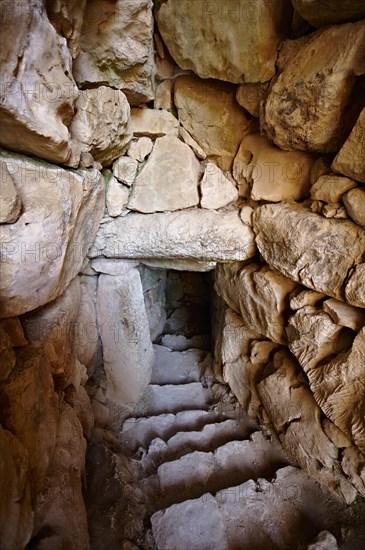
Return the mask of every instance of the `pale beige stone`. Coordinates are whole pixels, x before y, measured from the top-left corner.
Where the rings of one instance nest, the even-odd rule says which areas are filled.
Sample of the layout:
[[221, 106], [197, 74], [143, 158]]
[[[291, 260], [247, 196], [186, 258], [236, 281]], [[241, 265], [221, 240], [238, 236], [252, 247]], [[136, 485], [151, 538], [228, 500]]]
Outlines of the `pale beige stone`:
[[90, 399], [83, 385], [81, 385], [76, 393], [74, 401], [73, 408], [82, 427], [84, 436], [87, 441], [90, 441], [91, 437], [92, 429], [94, 425], [94, 417], [91, 405]]
[[0, 180], [1, 184], [0, 189], [0, 223], [12, 223], [16, 222], [20, 215], [21, 207], [21, 202], [14, 185], [14, 182], [8, 170], [4, 161], [0, 160]]
[[139, 261], [127, 260], [116, 259], [100, 258], [96, 258], [91, 261], [91, 265], [95, 272], [99, 273], [103, 273], [109, 275], [124, 275], [133, 268], [139, 265]]
[[243, 206], [240, 211], [240, 218], [243, 223], [248, 225], [252, 227], [252, 219], [254, 211], [255, 210], [251, 207], [246, 205], [247, 206]]
[[203, 0], [180, 0], [176, 2], [169, 0], [162, 4], [157, 14], [157, 20], [159, 31], [173, 58], [182, 69], [190, 69], [203, 78], [212, 78], [234, 82], [247, 82], [268, 81], [275, 73], [275, 64], [278, 47], [285, 32], [285, 24], [289, 23], [291, 15], [290, 3], [285, 0], [279, 0], [274, 4], [259, 0], [254, 3], [247, 0], [240, 0], [233, 5], [229, 2], [207, 2]]
[[148, 213], [178, 210], [194, 206], [199, 203], [198, 182], [200, 171], [200, 165], [191, 149], [179, 139], [173, 136], [164, 136], [156, 140], [153, 150], [146, 164], [136, 178], [128, 204], [128, 208], [139, 212]]
[[119, 183], [117, 179], [113, 176], [111, 176], [107, 183], [106, 200], [106, 204], [109, 216], [114, 217], [121, 215], [123, 211], [126, 207], [128, 202], [129, 194], [129, 188]]
[[[290, 61], [273, 86], [264, 106], [264, 125], [269, 137], [280, 147], [291, 150], [296, 149], [327, 153], [338, 151], [356, 120], [356, 109], [349, 110], [347, 106], [351, 99], [351, 94], [357, 81], [354, 75], [362, 75], [365, 70], [364, 52], [365, 42], [365, 28], [362, 22], [330, 27], [312, 34], [310, 39]], [[342, 118], [341, 113], [346, 109], [346, 116]]]
[[121, 91], [112, 89], [105, 86], [101, 86], [95, 89], [82, 90], [76, 104], [77, 111], [70, 128], [73, 139], [81, 143], [82, 151], [91, 154], [95, 160], [106, 166], [110, 165], [113, 160], [121, 155], [126, 149], [132, 137], [129, 124], [130, 108], [126, 97]]
[[345, 205], [346, 210], [351, 219], [356, 223], [362, 226], [365, 226], [365, 189], [357, 188], [350, 191], [343, 196], [343, 201]]
[[107, 398], [118, 404], [131, 406], [137, 402], [151, 379], [152, 366], [154, 355], [150, 337], [148, 321], [144, 304], [142, 284], [138, 270], [133, 268], [124, 276], [118, 276], [100, 275], [99, 279], [97, 301], [97, 314], [104, 353], [104, 367], [107, 379]]
[[200, 204], [202, 208], [211, 209], [218, 209], [238, 200], [238, 191], [234, 184], [224, 173], [218, 166], [211, 162], [208, 162], [205, 167], [204, 175], [200, 184], [201, 196]]
[[213, 271], [216, 268], [217, 262], [211, 261], [187, 260], [173, 259], [172, 260], [166, 259], [141, 259], [142, 264], [155, 269], [162, 269], [178, 271], [205, 272]]
[[325, 157], [319, 157], [315, 162], [312, 167], [310, 175], [310, 181], [312, 186], [318, 181], [321, 176], [330, 175], [334, 176], [331, 166], [331, 162], [329, 158], [324, 156]]
[[183, 127], [179, 127], [179, 135], [188, 146], [192, 149], [196, 156], [200, 159], [206, 159], [207, 156], [203, 149], [198, 144]]
[[297, 310], [309, 305], [309, 306], [313, 306], [317, 304], [321, 300], [325, 298], [324, 294], [315, 291], [307, 290], [303, 290], [296, 294], [290, 298], [290, 308], [293, 310]]
[[307, 546], [306, 550], [338, 550], [338, 546], [337, 541], [333, 534], [328, 531], [321, 531], [316, 537], [314, 541], [309, 545]]
[[327, 218], [344, 219], [348, 219], [348, 216], [345, 207], [339, 203], [331, 203], [327, 204], [323, 204], [321, 210], [321, 214]]
[[309, 154], [301, 152], [289, 152], [281, 150], [270, 142], [266, 137], [259, 134], [253, 134], [245, 137], [241, 143], [239, 150], [235, 159], [233, 168], [235, 179], [239, 182], [243, 177], [251, 187], [251, 199], [256, 200], [265, 200], [276, 202], [292, 199], [299, 200], [308, 196], [310, 184], [309, 180], [311, 168], [315, 159]]
[[177, 260], [196, 260], [207, 262], [244, 260], [253, 257], [256, 251], [253, 232], [251, 228], [241, 222], [238, 213], [234, 212], [223, 213], [198, 209], [193, 210], [147, 215], [133, 213], [123, 218], [117, 218], [107, 221], [101, 225], [94, 244], [90, 251], [90, 257], [105, 256], [111, 258]]
[[134, 182], [137, 174], [138, 166], [138, 161], [134, 158], [122, 156], [114, 162], [112, 170], [115, 178], [126, 185], [130, 187]]
[[358, 181], [365, 183], [365, 157], [364, 153], [365, 143], [365, 107], [360, 114], [358, 119], [350, 134], [332, 163], [332, 166], [334, 170]]
[[164, 110], [171, 111], [173, 107], [172, 96], [172, 92], [173, 84], [171, 80], [163, 80], [156, 88], [154, 104], [154, 109], [160, 109]]
[[298, 205], [284, 204], [267, 204], [256, 209], [253, 217], [256, 236], [256, 242], [261, 254], [271, 267], [303, 285], [336, 298], [343, 298], [343, 284], [351, 268], [360, 262], [365, 251], [365, 232], [357, 225], [348, 220], [337, 220], [327, 219], [311, 212]]
[[1, 128], [0, 145], [13, 150], [43, 158], [51, 162], [64, 163], [70, 158], [72, 146], [68, 129], [74, 110], [74, 102], [78, 95], [78, 91], [72, 76], [72, 58], [66, 46], [66, 40], [58, 35], [54, 27], [47, 18], [42, 0], [33, 0], [30, 10], [29, 1], [21, 0], [15, 4], [4, 6], [1, 12], [2, 42], [0, 63], [1, 69], [1, 111], [0, 118]]
[[5, 161], [15, 183], [23, 206], [23, 214], [16, 223], [1, 226], [0, 231], [2, 243], [3, 265], [0, 285], [1, 305], [1, 317], [15, 316], [30, 311], [55, 299], [63, 292], [82, 267], [88, 250], [95, 237], [104, 209], [104, 187], [102, 175], [96, 169], [71, 171], [26, 157], [2, 151], [1, 158]]
[[352, 443], [348, 436], [327, 418], [323, 418], [322, 425], [324, 431], [329, 439], [339, 448], [344, 448], [351, 447]]
[[229, 171], [232, 166], [233, 160], [244, 135], [250, 131], [250, 123], [248, 116], [235, 100], [235, 88], [231, 85], [218, 82], [206, 81], [194, 76], [181, 76], [175, 80], [175, 104], [177, 108], [180, 123], [204, 151], [209, 159], [214, 161], [221, 169]]
[[357, 186], [356, 182], [348, 178], [334, 175], [321, 175], [311, 188], [311, 196], [313, 200], [318, 200], [330, 203], [338, 203], [346, 192], [353, 189]]
[[179, 130], [179, 121], [169, 111], [144, 108], [133, 108], [131, 111], [131, 129], [135, 137], [141, 137], [145, 136], [153, 139], [167, 135], [178, 136]]
[[74, 69], [75, 80], [81, 87], [89, 87], [97, 85], [106, 85], [124, 92], [132, 105], [136, 105], [153, 100], [154, 96], [154, 56], [153, 33], [154, 23], [152, 11], [153, 7], [153, 0], [134, 0], [130, 2], [123, 0], [118, 0], [112, 3], [107, 0], [92, 0], [87, 3], [83, 18], [83, 24], [80, 45], [81, 52], [75, 62]]
[[75, 333], [77, 360], [88, 369], [99, 348], [99, 334], [96, 315], [96, 300], [97, 284], [98, 280], [97, 276], [79, 276], [80, 282], [80, 305], [77, 314], [75, 324]]
[[262, 101], [265, 100], [268, 94], [268, 84], [258, 83], [245, 83], [239, 85], [237, 89], [236, 96], [238, 103], [248, 111], [252, 116], [256, 117], [260, 117], [260, 106]]
[[352, 305], [365, 308], [365, 264], [363, 263], [356, 266], [354, 270], [351, 273], [346, 285], [345, 290], [346, 301]]
[[359, 493], [363, 496], [365, 496], [365, 458], [364, 454], [359, 451], [357, 447], [351, 446], [344, 450], [341, 462], [341, 466], [343, 470], [349, 478], [351, 482], [356, 488]]
[[74, 59], [79, 55], [79, 42], [83, 19], [83, 15], [86, 4], [86, 0], [46, 0], [45, 3], [48, 17], [60, 35], [66, 38], [69, 51]]
[[328, 299], [323, 304], [323, 310], [328, 313], [334, 322], [342, 326], [347, 327], [355, 331], [360, 330], [365, 324], [365, 312], [362, 308], [357, 308], [343, 302], [333, 299]]
[[289, 296], [295, 287], [296, 283], [278, 273], [271, 270], [268, 266], [252, 263], [235, 273], [229, 265], [219, 266], [216, 273], [215, 288], [216, 292], [225, 300], [228, 305], [242, 317], [244, 323], [252, 328], [257, 334], [261, 334], [277, 343], [286, 343], [285, 329], [286, 323], [285, 312], [289, 305]]
[[361, 19], [365, 17], [365, 7], [362, 0], [324, 0], [293, 0], [293, 4], [298, 13], [314, 27], [319, 27], [325, 25]]
[[138, 161], [139, 162], [143, 162], [145, 159], [151, 152], [153, 148], [153, 141], [148, 137], [143, 137], [132, 141], [128, 149], [128, 156]]

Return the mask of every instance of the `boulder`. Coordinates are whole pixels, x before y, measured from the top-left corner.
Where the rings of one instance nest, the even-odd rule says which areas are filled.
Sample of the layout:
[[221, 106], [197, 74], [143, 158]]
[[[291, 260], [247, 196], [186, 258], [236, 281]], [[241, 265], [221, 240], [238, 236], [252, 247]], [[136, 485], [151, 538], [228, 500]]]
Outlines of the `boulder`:
[[363, 153], [365, 144], [365, 107], [360, 114], [359, 117], [350, 134], [335, 158], [332, 164], [334, 170], [358, 181], [365, 183], [365, 157]]
[[93, 89], [82, 90], [76, 102], [76, 113], [70, 128], [73, 139], [81, 144], [82, 153], [90, 153], [96, 161], [108, 167], [114, 159], [119, 157], [126, 149], [132, 137], [129, 125], [130, 108], [126, 97], [121, 91], [103, 86]]
[[216, 271], [215, 290], [235, 312], [241, 316], [244, 324], [260, 335], [264, 336], [275, 342], [283, 344], [287, 342], [285, 333], [286, 319], [285, 313], [289, 306], [289, 296], [295, 287], [296, 283], [280, 274], [271, 270], [268, 266], [263, 265], [252, 263], [233, 273], [230, 266], [219, 266]]
[[350, 273], [350, 275], [346, 284], [345, 291], [346, 301], [352, 305], [365, 308], [365, 287], [364, 283], [365, 277], [365, 262], [356, 266]]
[[206, 159], [207, 156], [203, 149], [198, 144], [183, 127], [179, 127], [179, 135], [184, 142], [192, 149], [196, 156], [200, 159]]
[[144, 303], [143, 290], [139, 273], [137, 269], [131, 269], [127, 274], [118, 276], [100, 275], [98, 284], [97, 303], [97, 315], [104, 354], [104, 365], [107, 381], [107, 398], [117, 404], [131, 407], [139, 400], [150, 381], [154, 356], [150, 335], [148, 320]]
[[[153, 143], [150, 137], [142, 137], [136, 140], [132, 140], [132, 141], [128, 149], [128, 156], [135, 160], [142, 163], [145, 159], [151, 152], [153, 148]], [[136, 167], [138, 164], [136, 161]]]
[[238, 200], [238, 190], [232, 181], [224, 173], [221, 169], [212, 162], [208, 162], [206, 165], [204, 174], [200, 184], [201, 196], [200, 204], [202, 208], [211, 209], [218, 209]]
[[200, 165], [191, 149], [175, 136], [164, 136], [156, 140], [153, 150], [147, 162], [135, 180], [131, 196], [128, 203], [128, 208], [139, 212], [148, 213], [178, 210], [199, 204], [198, 183], [200, 171]]
[[351, 219], [356, 223], [361, 226], [365, 226], [365, 189], [360, 188], [356, 188], [351, 190], [343, 196], [343, 201], [347, 212]]
[[107, 220], [100, 227], [94, 245], [90, 251], [90, 257], [106, 256], [110, 258], [174, 260], [179, 262], [183, 260], [197, 260], [206, 262], [244, 260], [254, 256], [256, 249], [253, 232], [251, 228], [241, 222], [239, 216], [236, 212], [219, 213], [214, 211], [197, 210], [182, 211], [149, 215], [137, 214], [130, 214], [126, 217]]
[[313, 33], [310, 39], [289, 62], [272, 87], [264, 107], [264, 127], [268, 135], [278, 146], [289, 150], [298, 149], [324, 153], [337, 152], [343, 144], [359, 113], [360, 104], [354, 99], [357, 88], [361, 97], [360, 75], [365, 73], [365, 27], [363, 22], [359, 22], [330, 27]]
[[14, 181], [23, 206], [23, 213], [16, 223], [1, 226], [0, 230], [2, 243], [3, 267], [0, 285], [1, 317], [15, 316], [37, 308], [57, 298], [66, 288], [82, 267], [87, 251], [94, 239], [104, 208], [104, 186], [101, 174], [96, 169], [71, 171], [23, 156], [3, 151], [0, 154]]
[[285, 33], [286, 25], [290, 25], [292, 11], [290, 2], [286, 0], [278, 0], [274, 4], [260, 0], [253, 3], [248, 0], [239, 0], [233, 4], [229, 2], [207, 2], [203, 0], [180, 0], [176, 2], [169, 0], [163, 2], [157, 14], [157, 22], [160, 33], [169, 51], [176, 62], [182, 69], [189, 69], [203, 78], [213, 78], [237, 83], [242, 82], [265, 82], [275, 74], [275, 64], [278, 47]]
[[173, 84], [171, 80], [164, 80], [160, 82], [156, 88], [155, 94], [154, 107], [156, 109], [162, 109], [170, 111], [173, 109], [172, 98], [172, 90]]
[[179, 130], [179, 121], [169, 111], [144, 108], [135, 108], [131, 110], [131, 127], [134, 137], [141, 137], [145, 136], [151, 138], [156, 138], [168, 135], [178, 136]]
[[4, 7], [1, 11], [2, 47], [0, 62], [1, 70], [1, 107], [0, 120], [1, 128], [0, 145], [9, 149], [39, 157], [55, 163], [66, 163], [70, 157], [72, 148], [68, 128], [74, 112], [74, 102], [79, 94], [72, 76], [72, 63], [71, 56], [66, 46], [66, 40], [59, 36], [47, 17], [42, 0], [33, 0], [31, 10], [27, 1], [22, 0], [15, 5]]
[[0, 159], [0, 176], [1, 180], [0, 197], [0, 224], [5, 223], [13, 223], [17, 221], [20, 215], [21, 209], [21, 202], [14, 184], [13, 178], [11, 176], [4, 161]]
[[113, 2], [106, 0], [92, 0], [87, 3], [83, 18], [83, 24], [80, 43], [80, 54], [75, 61], [74, 68], [75, 79], [80, 87], [94, 87], [98, 85], [106, 85], [112, 88], [123, 91], [132, 105], [136, 105], [153, 100], [154, 96], [154, 59], [153, 34], [154, 22], [152, 12], [153, 4], [152, 0], [135, 0], [127, 2], [123, 0], [117, 0]]
[[313, 27], [318, 27], [331, 24], [340, 23], [365, 18], [365, 7], [362, 0], [292, 0], [293, 5], [302, 18], [307, 20]]
[[106, 204], [109, 216], [114, 217], [121, 215], [123, 211], [126, 207], [128, 202], [129, 194], [129, 188], [119, 183], [117, 179], [113, 175], [109, 180], [107, 185], [106, 198]]
[[248, 116], [235, 100], [235, 87], [221, 82], [205, 81], [194, 76], [181, 76], [176, 79], [174, 99], [178, 112], [179, 121], [185, 129], [201, 147], [209, 159], [213, 161], [221, 168], [226, 171], [230, 171], [239, 146], [243, 138], [250, 130], [250, 122]]
[[[135, 159], [130, 157], [122, 156], [114, 162], [113, 167], [113, 173], [116, 179], [123, 183], [129, 187], [134, 183], [137, 174], [138, 166], [138, 161]], [[133, 143], [132, 141], [130, 146], [128, 151], [129, 151]]]
[[330, 203], [338, 203], [346, 192], [353, 189], [357, 186], [356, 182], [346, 177], [342, 177], [334, 174], [330, 175], [321, 175], [311, 188], [311, 198], [314, 200], [318, 200]]
[[256, 209], [253, 217], [257, 245], [266, 262], [274, 269], [312, 289], [339, 299], [344, 299], [343, 285], [348, 275], [350, 269], [360, 262], [365, 251], [365, 232], [360, 227], [348, 220], [327, 219], [317, 214], [311, 213], [303, 207], [293, 204], [267, 204]]
[[298, 151], [292, 152], [284, 151], [273, 145], [266, 137], [259, 134], [253, 134], [244, 137], [234, 162], [233, 171], [235, 179], [239, 182], [244, 178], [251, 188], [251, 199], [256, 200], [264, 200], [275, 202], [292, 199], [299, 200], [306, 198], [309, 194], [310, 180], [310, 171], [315, 159], [309, 154]]
[[73, 58], [77, 57], [79, 53], [79, 42], [83, 19], [83, 15], [86, 4], [86, 0], [46, 0], [45, 3], [48, 17], [60, 35], [66, 38], [68, 48]]
[[245, 83], [239, 85], [237, 89], [236, 96], [237, 102], [250, 113], [253, 117], [260, 117], [260, 110], [261, 102], [265, 100], [268, 94], [269, 88], [268, 83]]

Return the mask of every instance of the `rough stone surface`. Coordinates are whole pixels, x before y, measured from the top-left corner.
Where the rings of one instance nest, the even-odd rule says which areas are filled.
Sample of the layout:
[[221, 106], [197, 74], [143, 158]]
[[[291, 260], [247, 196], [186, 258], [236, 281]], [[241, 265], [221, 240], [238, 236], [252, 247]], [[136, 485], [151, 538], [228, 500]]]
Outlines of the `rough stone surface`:
[[355, 331], [360, 330], [365, 324], [365, 311], [334, 299], [328, 299], [323, 304], [323, 308], [326, 313], [328, 313], [334, 322], [342, 326], [347, 327]]
[[156, 88], [154, 104], [154, 109], [162, 109], [166, 110], [171, 111], [173, 107], [172, 102], [172, 89], [173, 85], [171, 80], [163, 80]]
[[122, 156], [114, 162], [113, 167], [113, 173], [116, 178], [121, 182], [130, 187], [134, 182], [137, 174], [138, 164], [137, 160], [133, 158]]
[[240, 0], [233, 6], [225, 2], [208, 4], [203, 0], [180, 0], [176, 2], [169, 0], [162, 4], [157, 14], [158, 28], [173, 58], [182, 69], [190, 69], [203, 78], [213, 78], [234, 82], [247, 82], [268, 81], [275, 73], [275, 65], [277, 50], [285, 31], [285, 24], [289, 21], [291, 14], [290, 3], [285, 0], [279, 0], [273, 4], [260, 0], [253, 4], [246, 0]]
[[80, 43], [81, 52], [76, 60], [74, 68], [75, 79], [78, 84], [87, 87], [98, 85], [106, 85], [123, 91], [132, 105], [150, 101], [154, 98], [153, 28], [154, 24], [152, 13], [153, 4], [151, 0], [141, 0], [129, 1], [121, 0], [111, 3], [107, 0], [93, 0], [87, 3], [83, 18], [83, 25]]
[[256, 200], [265, 200], [275, 202], [292, 199], [299, 200], [307, 197], [309, 193], [309, 176], [314, 160], [311, 155], [299, 151], [293, 152], [282, 151], [271, 143], [266, 137], [259, 134], [254, 134], [244, 137], [234, 162], [233, 173], [237, 182], [244, 178], [251, 188], [251, 199]]
[[354, 222], [362, 226], [365, 226], [365, 189], [357, 188], [351, 190], [343, 196], [343, 201], [345, 205], [347, 213]]
[[260, 113], [260, 106], [262, 101], [265, 100], [268, 94], [268, 84], [258, 83], [245, 83], [238, 86], [236, 94], [236, 98], [238, 103], [250, 113], [253, 117], [259, 117]]
[[196, 156], [200, 159], [206, 159], [207, 156], [203, 149], [198, 144], [183, 127], [179, 127], [179, 134], [180, 136], [187, 145], [192, 149]]
[[0, 223], [12, 223], [16, 222], [20, 215], [21, 207], [21, 202], [15, 187], [14, 182], [7, 168], [6, 163], [2, 160], [0, 160], [0, 176], [1, 180], [0, 195]]
[[150, 339], [149, 326], [144, 304], [142, 284], [138, 270], [132, 269], [125, 275], [114, 276], [100, 275], [98, 284], [97, 303], [97, 316], [104, 353], [104, 367], [107, 379], [107, 398], [118, 404], [131, 406], [138, 401], [150, 381], [153, 358], [153, 349]]
[[323, 201], [329, 203], [338, 203], [346, 192], [356, 187], [356, 182], [348, 178], [335, 175], [321, 175], [311, 188], [311, 199]]
[[66, 163], [71, 155], [71, 144], [68, 130], [73, 114], [73, 105], [78, 93], [72, 74], [71, 56], [66, 46], [66, 40], [60, 37], [46, 15], [42, 0], [33, 0], [30, 10], [28, 1], [22, 0], [14, 6], [4, 6], [1, 11], [2, 47], [0, 62], [1, 70], [1, 105], [0, 120], [2, 129], [0, 140], [0, 145], [13, 150], [43, 158], [51, 162]]
[[179, 119], [182, 125], [205, 152], [208, 158], [212, 160], [224, 170], [230, 171], [236, 153], [244, 135], [249, 132], [250, 124], [248, 117], [235, 100], [235, 88], [227, 84], [211, 81], [205, 81], [194, 76], [181, 76], [175, 80], [175, 104], [177, 108]]
[[127, 205], [129, 196], [129, 188], [119, 183], [117, 179], [113, 175], [109, 180], [107, 185], [106, 200], [106, 204], [109, 216], [114, 217], [120, 216]]
[[104, 198], [102, 176], [97, 170], [89, 170], [70, 171], [19, 155], [3, 152], [0, 157], [5, 161], [15, 183], [23, 206], [23, 212], [17, 223], [1, 226], [1, 235], [3, 246], [3, 263], [0, 289], [2, 317], [14, 316], [36, 308], [54, 299], [62, 293], [81, 268], [88, 249], [93, 241], [104, 209]]
[[205, 171], [200, 186], [201, 193], [202, 197], [200, 203], [202, 208], [211, 209], [218, 209], [227, 205], [232, 202], [235, 202], [238, 198], [238, 191], [231, 179], [228, 179], [222, 170], [212, 162], [208, 162], [205, 168]]
[[68, 48], [73, 58], [77, 57], [79, 53], [79, 41], [80, 37], [84, 11], [86, 4], [86, 0], [46, 0], [45, 4], [48, 16], [58, 33], [66, 39]]
[[105, 86], [101, 86], [95, 89], [82, 90], [76, 102], [76, 113], [70, 128], [73, 139], [81, 143], [81, 148], [83, 152], [91, 154], [95, 160], [106, 166], [110, 165], [113, 160], [121, 155], [126, 149], [132, 137], [129, 126], [130, 107], [124, 94], [119, 90], [114, 90]]
[[199, 203], [198, 184], [200, 165], [194, 154], [188, 146], [174, 136], [165, 136], [156, 140], [153, 150], [146, 164], [136, 179], [128, 205], [128, 209], [146, 213], [177, 210], [194, 206]]
[[317, 27], [330, 24], [340, 23], [365, 18], [365, 7], [362, 0], [305, 0], [292, 0], [293, 5], [300, 15], [309, 22], [312, 26]]
[[360, 262], [365, 250], [365, 233], [360, 227], [347, 220], [338, 220], [326, 219], [299, 206], [286, 204], [267, 204], [255, 210], [254, 217], [254, 228], [256, 235], [256, 243], [262, 255], [272, 268], [312, 289], [340, 299], [344, 297], [343, 284], [351, 267]]
[[178, 136], [179, 130], [179, 121], [168, 111], [143, 108], [135, 108], [131, 110], [131, 129], [135, 137], [143, 137], [156, 138], [168, 135]]
[[198, 210], [191, 210], [179, 212], [149, 215], [131, 214], [122, 219], [109, 220], [100, 226], [94, 245], [90, 252], [91, 258], [103, 255], [110, 258], [118, 258], [132, 259], [143, 258], [179, 260], [198, 260], [207, 262], [243, 260], [252, 257], [255, 253], [256, 249], [252, 230], [241, 222], [237, 212], [219, 213], [214, 211]]
[[328, 531], [321, 531], [315, 539], [307, 548], [307, 550], [338, 550], [338, 546], [336, 538]]
[[290, 61], [273, 86], [264, 107], [265, 128], [270, 138], [280, 147], [291, 150], [296, 149], [327, 153], [338, 151], [356, 120], [357, 115], [356, 104], [352, 97], [357, 81], [355, 75], [363, 74], [365, 70], [364, 54], [365, 44], [365, 28], [362, 22], [330, 27], [313, 34], [309, 40]]
[[96, 276], [80, 276], [80, 306], [78, 310], [76, 321], [76, 340], [77, 346], [76, 351], [79, 362], [83, 365], [88, 368], [92, 360], [98, 351], [99, 337], [96, 313], [96, 300], [97, 284], [98, 280]]
[[356, 266], [354, 270], [351, 273], [346, 285], [345, 290], [346, 301], [355, 306], [361, 307], [365, 308], [365, 287], [364, 283], [365, 277], [365, 264], [363, 263]]
[[145, 159], [151, 152], [153, 148], [153, 144], [152, 140], [148, 137], [141, 137], [140, 139], [132, 141], [128, 149], [128, 156], [142, 163]]
[[319, 301], [324, 299], [325, 295], [321, 293], [315, 291], [307, 290], [303, 290], [296, 294], [290, 298], [290, 308], [293, 310], [297, 310], [302, 308], [308, 305], [312, 306], [316, 305]]
[[244, 323], [257, 333], [263, 335], [276, 343], [286, 343], [285, 328], [286, 323], [285, 312], [289, 305], [289, 296], [297, 284], [280, 274], [271, 270], [268, 266], [263, 266], [254, 262], [235, 273], [232, 273], [230, 266], [218, 266], [215, 284], [215, 290], [228, 304], [237, 313], [242, 317]]
[[334, 170], [358, 181], [365, 183], [365, 158], [363, 153], [365, 145], [365, 107], [360, 114], [358, 119], [348, 138], [334, 160], [332, 166]]

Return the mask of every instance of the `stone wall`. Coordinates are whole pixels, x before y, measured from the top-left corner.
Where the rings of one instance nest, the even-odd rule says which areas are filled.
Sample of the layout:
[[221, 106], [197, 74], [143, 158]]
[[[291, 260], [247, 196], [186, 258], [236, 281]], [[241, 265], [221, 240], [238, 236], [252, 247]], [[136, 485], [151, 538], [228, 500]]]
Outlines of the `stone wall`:
[[214, 273], [216, 295], [214, 360], [216, 377], [229, 385], [245, 410], [278, 437], [290, 458], [350, 504], [358, 494], [365, 496], [365, 281], [365, 107], [364, 103], [365, 15], [362, 2], [257, 1], [139, 0], [53, 2], [35, 0], [0, 6], [4, 48], [1, 54], [0, 164], [1, 172], [0, 232], [1, 239], [0, 324], [2, 361], [0, 373], [1, 509], [1, 546], [7, 550], [24, 548], [31, 539], [34, 548], [88, 548], [88, 527], [82, 493], [86, 442], [120, 419], [123, 410], [137, 401], [150, 379], [154, 341], [166, 314], [159, 300], [165, 284], [163, 269]]

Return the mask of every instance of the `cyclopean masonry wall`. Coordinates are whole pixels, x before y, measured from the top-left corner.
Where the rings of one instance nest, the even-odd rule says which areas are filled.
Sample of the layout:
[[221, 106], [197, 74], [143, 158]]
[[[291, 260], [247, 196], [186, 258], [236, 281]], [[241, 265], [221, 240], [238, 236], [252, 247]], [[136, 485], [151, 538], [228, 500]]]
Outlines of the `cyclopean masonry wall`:
[[166, 269], [212, 272], [215, 283], [214, 368], [216, 377], [230, 386], [243, 408], [277, 436], [290, 459], [349, 503], [365, 491], [365, 216], [365, 123], [364, 118], [365, 28], [363, 8], [333, 1], [334, 13], [313, 7], [311, 2], [286, 1], [269, 3], [239, 0], [234, 11], [223, 2], [171, 1], [131, 0], [51, 3], [37, 0], [0, 8], [6, 51], [1, 59], [2, 95], [0, 153], [1, 182], [0, 225], [2, 270], [0, 286], [2, 363], [0, 373], [1, 508], [6, 512], [0, 519], [1, 546], [6, 549], [24, 548], [30, 540], [45, 547], [88, 548], [88, 528], [82, 490], [86, 443], [107, 435], [129, 407], [136, 403], [150, 380], [154, 341], [166, 316], [162, 300]]

